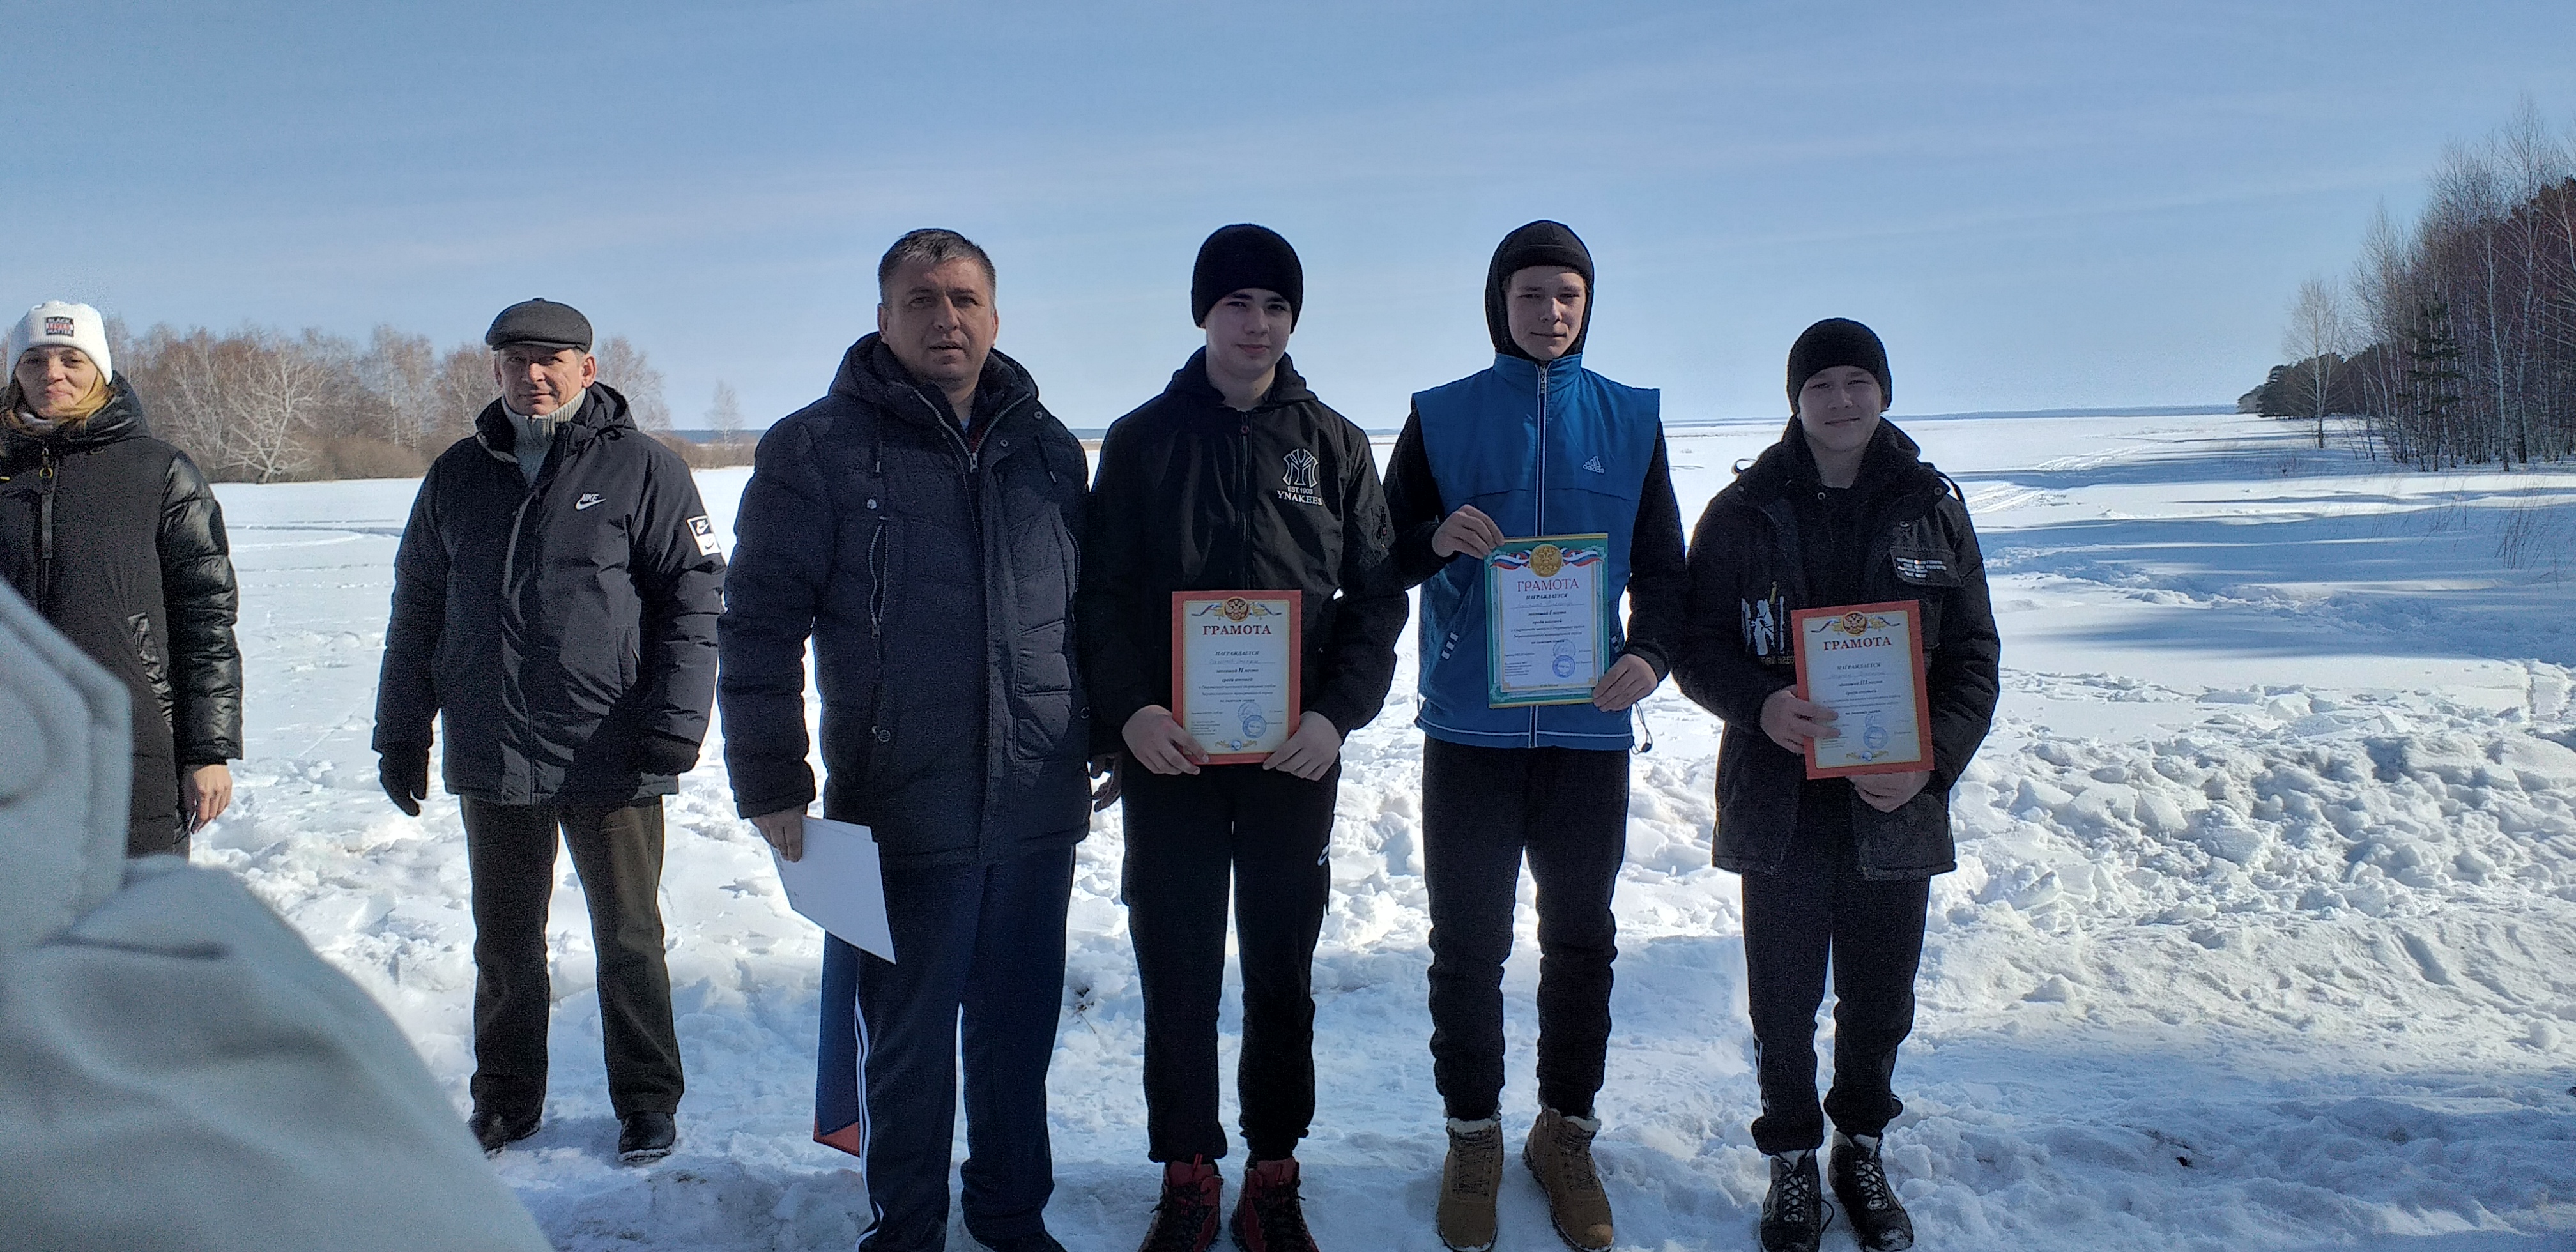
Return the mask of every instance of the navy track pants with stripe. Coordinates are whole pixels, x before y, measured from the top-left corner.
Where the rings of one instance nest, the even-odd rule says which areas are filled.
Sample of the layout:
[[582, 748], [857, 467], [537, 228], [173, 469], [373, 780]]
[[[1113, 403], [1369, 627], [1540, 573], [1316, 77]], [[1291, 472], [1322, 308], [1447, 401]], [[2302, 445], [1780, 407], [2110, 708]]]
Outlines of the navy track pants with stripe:
[[889, 867], [884, 873], [889, 916], [898, 962], [891, 963], [826, 937], [815, 1139], [861, 1156], [870, 1212], [862, 1216], [861, 1252], [937, 1252], [945, 1246], [959, 1063], [962, 1055], [969, 1157], [962, 1167], [962, 1206], [969, 1232], [988, 1242], [1037, 1232], [1053, 1185], [1045, 1087], [1063, 996], [1066, 919], [1074, 856], [1069, 846], [1025, 855], [994, 866]]

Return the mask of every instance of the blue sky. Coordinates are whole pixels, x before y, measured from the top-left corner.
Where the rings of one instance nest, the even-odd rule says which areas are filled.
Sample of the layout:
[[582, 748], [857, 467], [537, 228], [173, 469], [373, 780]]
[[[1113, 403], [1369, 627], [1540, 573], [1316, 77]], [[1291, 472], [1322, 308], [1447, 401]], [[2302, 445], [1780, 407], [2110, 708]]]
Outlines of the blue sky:
[[1280, 228], [1306, 258], [1308, 303], [1292, 352], [1321, 395], [1364, 426], [1399, 423], [1407, 395], [1487, 363], [1479, 284], [1494, 242], [1526, 219], [1558, 217], [1587, 237], [1601, 269], [1589, 364], [1626, 382], [1664, 388], [1667, 420], [1786, 413], [1781, 362], [1796, 331], [1820, 316], [1860, 317], [1889, 340], [1897, 412], [2229, 402], [2274, 362], [2283, 310], [2301, 277], [2347, 267], [2375, 203], [2408, 214], [2445, 142], [2483, 137], [2528, 96], [2564, 134], [2576, 124], [2576, 5], [2551, 4], [1350, 4], [108, 5], [11, 12], [11, 142], [19, 157], [0, 299], [85, 298], [134, 324], [312, 326], [358, 335], [378, 321], [462, 343], [506, 303], [535, 294], [568, 301], [653, 354], [683, 426], [730, 380], [758, 425], [819, 395], [847, 343], [873, 327], [875, 257], [905, 228], [946, 224], [983, 242], [1001, 267], [1002, 348], [1028, 364], [1068, 425], [1098, 427], [1153, 394], [1199, 340], [1186, 312], [1189, 262], [1209, 229], [1244, 219]]

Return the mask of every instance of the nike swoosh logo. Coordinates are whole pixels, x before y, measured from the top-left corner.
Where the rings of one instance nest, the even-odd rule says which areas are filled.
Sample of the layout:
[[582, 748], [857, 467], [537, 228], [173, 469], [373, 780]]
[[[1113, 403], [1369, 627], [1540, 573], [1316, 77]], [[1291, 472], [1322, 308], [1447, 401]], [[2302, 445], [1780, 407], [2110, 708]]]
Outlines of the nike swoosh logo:
[[604, 497], [596, 494], [582, 496], [574, 505], [576, 511], [586, 510], [604, 502]]

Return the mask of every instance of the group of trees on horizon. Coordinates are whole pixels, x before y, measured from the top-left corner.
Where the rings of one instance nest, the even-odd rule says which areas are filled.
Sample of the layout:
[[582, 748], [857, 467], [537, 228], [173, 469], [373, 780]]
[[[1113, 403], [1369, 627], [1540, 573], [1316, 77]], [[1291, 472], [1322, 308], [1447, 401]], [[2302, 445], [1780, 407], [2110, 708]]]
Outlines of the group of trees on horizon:
[[2472, 464], [2560, 461], [2576, 453], [2576, 132], [2555, 133], [2528, 100], [2513, 120], [2480, 143], [2451, 146], [2433, 177], [2427, 202], [2413, 228], [2402, 230], [2380, 209], [2349, 279], [2310, 278], [2297, 291], [2282, 342], [2286, 363], [2240, 400], [2240, 410], [2312, 421], [2322, 447], [2331, 417], [2356, 417], [2371, 449], [2403, 464], [2433, 469]]
[[[252, 326], [229, 332], [155, 325], [137, 336], [112, 317], [107, 328], [116, 368], [141, 397], [153, 434], [184, 450], [215, 481], [258, 482], [420, 476], [441, 450], [472, 433], [473, 419], [498, 396], [489, 350], [477, 342], [439, 350], [430, 338], [379, 324], [363, 342], [313, 329], [293, 334]], [[636, 423], [698, 466], [744, 463], [750, 454], [731, 386], [720, 382], [706, 419], [719, 436], [708, 444], [676, 439], [662, 375], [643, 351], [620, 335], [597, 346], [601, 380], [626, 396]]]

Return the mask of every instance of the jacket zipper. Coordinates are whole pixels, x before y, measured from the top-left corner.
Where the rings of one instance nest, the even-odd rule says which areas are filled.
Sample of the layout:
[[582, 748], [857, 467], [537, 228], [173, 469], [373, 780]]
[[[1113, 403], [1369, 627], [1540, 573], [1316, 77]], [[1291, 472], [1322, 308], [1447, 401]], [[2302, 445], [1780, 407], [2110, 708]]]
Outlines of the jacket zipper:
[[[540, 501], [546, 488], [560, 475], [566, 466], [558, 463], [551, 466], [541, 466], [540, 479], [528, 484], [521, 504], [515, 514], [504, 557], [503, 578], [503, 622], [509, 621], [510, 610], [517, 602], [514, 580], [516, 551], [529, 510]], [[536, 738], [532, 720], [523, 729], [525, 742], [534, 743]], [[516, 684], [516, 675], [505, 667], [503, 674], [505, 682]], [[534, 795], [534, 775], [531, 769], [527, 782], [528, 794]], [[528, 708], [527, 702], [522, 698], [518, 703], [522, 709]], [[568, 455], [573, 451], [567, 440], [566, 450]], [[511, 469], [515, 474], [517, 467], [514, 458]]]
[[[1535, 459], [1533, 494], [1535, 517], [1535, 535], [1543, 536], [1548, 533], [1545, 521], [1544, 507], [1548, 443], [1547, 393], [1550, 362], [1539, 362], [1537, 366], [1536, 401], [1537, 425], [1537, 455]], [[1540, 708], [1534, 705], [1529, 708], [1529, 747], [1538, 747]]]
[[1249, 439], [1251, 432], [1250, 411], [1239, 411], [1238, 416], [1237, 499], [1240, 503], [1238, 517], [1241, 523], [1237, 526], [1238, 554], [1235, 583], [1239, 586], [1248, 585], [1251, 577], [1250, 560], [1252, 553], [1249, 519], [1252, 502], [1249, 467], [1250, 454]]
[[[931, 411], [935, 425], [946, 431], [954, 446], [964, 457], [964, 468], [960, 478], [967, 494], [968, 513], [973, 522], [978, 563], [984, 558], [985, 524], [981, 509], [982, 495], [978, 474], [981, 462], [979, 446], [968, 442], [958, 423], [947, 419], [945, 404], [934, 403], [926, 393], [916, 390], [916, 394]], [[990, 439], [1003, 421], [1016, 411], [1024, 401], [1014, 401], [1011, 405], [995, 413], [989, 421], [984, 437]], [[991, 691], [986, 696], [984, 751], [987, 770], [992, 758]], [[988, 647], [991, 641], [992, 609], [988, 579], [984, 607]], [[884, 670], [881, 655], [879, 664], [880, 704], [879, 717], [883, 716], [881, 699]], [[977, 837], [979, 852], [984, 851], [984, 832], [979, 829]], [[971, 410], [966, 416], [967, 423], [972, 421]], [[882, 637], [878, 646], [882, 654]]]
[[39, 499], [37, 597], [36, 607], [40, 615], [50, 616], [53, 586], [53, 568], [55, 553], [54, 520], [54, 500], [58, 476], [57, 466], [50, 447], [40, 445], [40, 462], [38, 472], [38, 495]]

